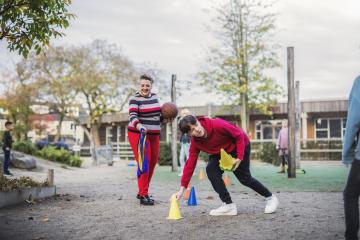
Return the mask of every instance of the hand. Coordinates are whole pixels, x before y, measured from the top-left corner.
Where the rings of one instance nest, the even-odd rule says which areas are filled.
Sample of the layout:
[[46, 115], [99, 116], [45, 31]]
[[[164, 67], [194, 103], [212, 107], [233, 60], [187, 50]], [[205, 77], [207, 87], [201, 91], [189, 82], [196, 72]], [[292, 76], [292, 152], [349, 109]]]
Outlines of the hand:
[[280, 149], [279, 148], [279, 146], [276, 146], [276, 150]]
[[5, 150], [9, 151], [11, 149], [8, 147], [6, 147]]
[[241, 160], [237, 158], [233, 168], [233, 171], [235, 171], [239, 166], [242, 160]]
[[138, 130], [142, 133], [142, 131], [145, 135], [147, 133], [147, 129], [141, 124], [139, 124], [141, 123], [137, 124], [137, 126], [136, 126]]
[[177, 200], [181, 199], [182, 196], [184, 192], [185, 188], [182, 186], [181, 186], [178, 192], [177, 194], [176, 192], [176, 196]]

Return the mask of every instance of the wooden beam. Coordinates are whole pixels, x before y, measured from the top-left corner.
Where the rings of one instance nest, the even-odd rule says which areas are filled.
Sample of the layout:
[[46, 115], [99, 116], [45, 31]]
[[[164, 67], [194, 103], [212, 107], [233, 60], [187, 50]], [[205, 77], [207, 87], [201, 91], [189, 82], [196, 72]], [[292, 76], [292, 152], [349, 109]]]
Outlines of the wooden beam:
[[[175, 118], [172, 123], [172, 139], [171, 143], [172, 155], [172, 171], [175, 172], [178, 170], [177, 148], [177, 122]], [[171, 84], [171, 100], [175, 105], [176, 103], [176, 75], [174, 74], [172, 75]]]
[[288, 91], [288, 120], [289, 148], [288, 171], [288, 178], [296, 178], [296, 174], [295, 167], [296, 169], [295, 158], [296, 149], [295, 140], [295, 131], [296, 121], [295, 117], [296, 113], [295, 108], [295, 98], [294, 75], [294, 47], [288, 47], [287, 50], [287, 69]]

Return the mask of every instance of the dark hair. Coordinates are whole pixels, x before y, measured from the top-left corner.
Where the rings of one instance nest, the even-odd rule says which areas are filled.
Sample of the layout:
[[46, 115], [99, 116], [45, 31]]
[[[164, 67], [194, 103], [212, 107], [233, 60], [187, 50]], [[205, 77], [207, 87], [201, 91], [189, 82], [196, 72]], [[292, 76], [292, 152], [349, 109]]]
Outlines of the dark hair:
[[149, 80], [152, 84], [154, 82], [153, 78], [150, 76], [146, 74], [144, 74], [140, 76], [140, 80]]
[[178, 125], [181, 132], [184, 133], [188, 133], [190, 130], [190, 125], [196, 125], [197, 120], [195, 116], [191, 115], [188, 115], [184, 117], [180, 120]]
[[5, 127], [9, 127], [7, 126], [14, 124], [10, 121], [6, 121], [5, 123]]

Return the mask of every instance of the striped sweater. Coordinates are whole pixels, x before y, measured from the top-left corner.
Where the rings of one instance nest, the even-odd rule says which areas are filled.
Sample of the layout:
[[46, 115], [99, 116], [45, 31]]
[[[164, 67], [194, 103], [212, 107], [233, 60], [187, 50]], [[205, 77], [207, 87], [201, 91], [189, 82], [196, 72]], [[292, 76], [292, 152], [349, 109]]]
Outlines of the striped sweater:
[[138, 92], [130, 98], [129, 103], [129, 121], [128, 130], [134, 132], [139, 132], [136, 127], [139, 122], [148, 130], [148, 134], [154, 134], [156, 135], [160, 134], [160, 122], [161, 110], [158, 98], [156, 94], [152, 93], [147, 97], [141, 96]]

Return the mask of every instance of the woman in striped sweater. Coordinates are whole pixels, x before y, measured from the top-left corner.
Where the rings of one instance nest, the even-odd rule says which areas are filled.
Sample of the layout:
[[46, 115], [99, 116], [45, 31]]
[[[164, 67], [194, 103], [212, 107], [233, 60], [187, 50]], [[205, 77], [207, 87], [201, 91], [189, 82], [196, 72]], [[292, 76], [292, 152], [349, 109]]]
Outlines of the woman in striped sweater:
[[[131, 97], [129, 101], [129, 115], [128, 136], [130, 144], [136, 160], [138, 163], [138, 192], [137, 198], [140, 199], [140, 204], [145, 205], [154, 205], [154, 200], [149, 196], [148, 192], [149, 186], [159, 155], [159, 150], [161, 114], [161, 110], [157, 95], [151, 92], [153, 80], [149, 75], [142, 75], [140, 78], [140, 90]], [[141, 133], [144, 138], [146, 136], [144, 151], [144, 156], [139, 156], [139, 148]], [[139, 170], [141, 166], [145, 166], [142, 158], [146, 158], [146, 169], [142, 171]], [[139, 164], [140, 159], [141, 164]]]

